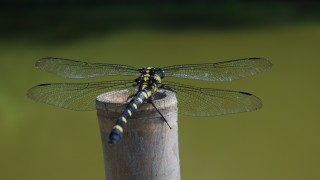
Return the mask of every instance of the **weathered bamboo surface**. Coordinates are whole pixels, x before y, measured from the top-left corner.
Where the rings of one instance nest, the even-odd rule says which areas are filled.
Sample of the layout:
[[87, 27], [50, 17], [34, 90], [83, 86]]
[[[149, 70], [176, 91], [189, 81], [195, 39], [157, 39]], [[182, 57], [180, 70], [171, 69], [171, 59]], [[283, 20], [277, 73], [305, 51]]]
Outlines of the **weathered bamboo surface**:
[[128, 121], [126, 128], [124, 130], [122, 139], [117, 145], [108, 145], [109, 135], [114, 124], [121, 113], [125, 109], [127, 97], [130, 95], [128, 91], [123, 90], [105, 93], [97, 97], [97, 104], [96, 104], [102, 142], [104, 158], [106, 179], [111, 180], [180, 180], [180, 174], [179, 156], [178, 139], [177, 112], [177, 101], [174, 93], [167, 91], [158, 92], [159, 99], [153, 101], [154, 103], [167, 120], [172, 129], [167, 126], [161, 118], [160, 114], [148, 103], [143, 104], [133, 115]]

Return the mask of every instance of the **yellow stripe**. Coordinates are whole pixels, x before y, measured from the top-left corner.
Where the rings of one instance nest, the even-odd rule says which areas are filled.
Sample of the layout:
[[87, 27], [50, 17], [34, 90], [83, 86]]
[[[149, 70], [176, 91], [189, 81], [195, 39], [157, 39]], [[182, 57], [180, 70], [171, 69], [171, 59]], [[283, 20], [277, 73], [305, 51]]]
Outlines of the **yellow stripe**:
[[161, 78], [159, 76], [155, 76], [155, 78], [160, 84], [161, 82]]
[[151, 96], [151, 91], [147, 91], [148, 98], [149, 97]]
[[137, 98], [140, 103], [144, 102], [143, 101], [142, 99], [138, 97], [139, 98]]
[[121, 118], [124, 123], [128, 123], [127, 122], [126, 118], [122, 116]]
[[128, 109], [127, 111], [130, 117], [132, 114], [132, 112]]
[[146, 93], [144, 92], [142, 92], [143, 96], [147, 99], [148, 97]]
[[151, 90], [153, 93], [157, 91], [157, 86], [152, 86], [152, 89]]
[[122, 133], [123, 132], [123, 128], [119, 125], [115, 125], [113, 128], [113, 129], [117, 129]]
[[133, 105], [134, 109], [137, 109], [137, 105], [135, 103], [131, 104]]

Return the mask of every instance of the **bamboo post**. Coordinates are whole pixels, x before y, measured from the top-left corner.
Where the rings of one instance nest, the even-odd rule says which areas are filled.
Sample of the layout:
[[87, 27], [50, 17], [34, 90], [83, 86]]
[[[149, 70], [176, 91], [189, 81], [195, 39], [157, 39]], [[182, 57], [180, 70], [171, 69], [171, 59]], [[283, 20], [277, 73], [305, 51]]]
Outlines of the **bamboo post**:
[[177, 108], [177, 101], [175, 96], [172, 92], [165, 90], [156, 93], [157, 98], [154, 102], [155, 105], [164, 116], [172, 128], [171, 130], [164, 122], [158, 112], [154, 109], [150, 103], [143, 104], [133, 115], [128, 121], [126, 128], [124, 130], [122, 140], [117, 144], [112, 146], [108, 144], [109, 134], [115, 122], [125, 108], [127, 99], [130, 94], [127, 90], [109, 92], [98, 96], [96, 105], [103, 149], [106, 180], [126, 180], [130, 179], [145, 180], [180, 180], [179, 152], [178, 143]]

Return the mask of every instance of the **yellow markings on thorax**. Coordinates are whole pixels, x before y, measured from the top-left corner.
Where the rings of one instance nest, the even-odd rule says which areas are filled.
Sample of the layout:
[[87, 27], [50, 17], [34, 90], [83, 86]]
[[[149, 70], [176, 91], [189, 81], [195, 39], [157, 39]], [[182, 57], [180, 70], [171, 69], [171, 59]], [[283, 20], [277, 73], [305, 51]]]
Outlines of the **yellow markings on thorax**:
[[155, 93], [158, 89], [157, 85], [155, 84], [153, 84], [151, 88], [152, 93]]
[[145, 83], [143, 83], [141, 88], [143, 89], [147, 87], [147, 84]]
[[128, 123], [127, 122], [126, 118], [122, 116], [121, 119], [124, 123]]
[[147, 82], [149, 80], [150, 76], [150, 74], [145, 74], [141, 76], [144, 82]]
[[150, 97], [151, 97], [151, 91], [147, 91], [147, 96]]
[[123, 133], [123, 129], [120, 125], [116, 125], [112, 128], [114, 129], [118, 129], [121, 133]]
[[127, 108], [128, 115], [131, 116], [132, 114], [132, 112], [128, 109]]
[[160, 76], [156, 74], [155, 76], [154, 74], [154, 78], [157, 82], [158, 80], [158, 83], [161, 83], [161, 77]]

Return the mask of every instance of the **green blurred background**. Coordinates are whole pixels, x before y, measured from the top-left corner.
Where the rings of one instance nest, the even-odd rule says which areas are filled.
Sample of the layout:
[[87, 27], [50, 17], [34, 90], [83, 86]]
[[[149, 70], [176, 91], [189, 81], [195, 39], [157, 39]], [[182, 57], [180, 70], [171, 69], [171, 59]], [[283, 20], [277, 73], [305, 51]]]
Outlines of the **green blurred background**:
[[[274, 65], [271, 71], [252, 77], [228, 83], [208, 83], [193, 81], [183, 81], [191, 84], [208, 87], [231, 89], [251, 92], [263, 99], [264, 107], [260, 110], [255, 112], [204, 118], [196, 117], [179, 116], [179, 138], [181, 169], [181, 175], [184, 180], [202, 179], [227, 180], [299, 180], [303, 179], [314, 180], [320, 179], [319, 111], [320, 19], [319, 3], [312, 1], [305, 2], [293, 1], [217, 1], [213, 3], [206, 1], [138, 1], [134, 3], [127, 0], [102, 2], [95, 0], [89, 2], [72, 0], [62, 1], [47, 0], [13, 1], [8, 0], [1, 3], [0, 12], [0, 79], [0, 180], [11, 180], [104, 179], [102, 151], [97, 120], [95, 112], [81, 112], [65, 110], [31, 101], [25, 95], [27, 90], [36, 84], [50, 82], [78, 82], [83, 81], [65, 79], [37, 70], [34, 66], [35, 61], [41, 57], [52, 56], [95, 62], [116, 63], [131, 65], [136, 67], [151, 66], [163, 67], [167, 65], [189, 63], [206, 63], [248, 57], [264, 57], [270, 59]], [[95, 81], [115, 78], [109, 77], [86, 80]]]

